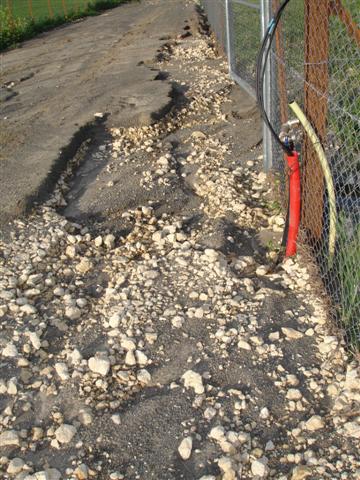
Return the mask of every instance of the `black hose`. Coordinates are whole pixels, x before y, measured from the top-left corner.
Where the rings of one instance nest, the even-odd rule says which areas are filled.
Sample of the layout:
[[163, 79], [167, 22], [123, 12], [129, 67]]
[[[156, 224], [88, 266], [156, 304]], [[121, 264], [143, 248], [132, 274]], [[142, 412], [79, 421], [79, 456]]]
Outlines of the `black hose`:
[[283, 12], [290, 0], [284, 0], [275, 13], [266, 30], [259, 53], [257, 59], [256, 89], [257, 99], [262, 117], [265, 123], [276, 141], [285, 152], [287, 155], [291, 155], [292, 149], [282, 141], [272, 125], [266, 112], [264, 104], [263, 91], [263, 87], [266, 67], [272, 44], [275, 33]]
[[[273, 40], [275, 33], [283, 12], [290, 0], [284, 0], [275, 13], [266, 30], [261, 46], [257, 59], [256, 90], [257, 99], [262, 118], [269, 129], [276, 142], [278, 143], [287, 156], [292, 154], [292, 150], [291, 146], [284, 143], [276, 132], [267, 114], [264, 104], [263, 89], [266, 67], [270, 53]], [[288, 204], [286, 219], [282, 238], [281, 247], [279, 254], [269, 273], [273, 272], [280, 263], [282, 261], [284, 248], [286, 246], [289, 226], [289, 206]]]

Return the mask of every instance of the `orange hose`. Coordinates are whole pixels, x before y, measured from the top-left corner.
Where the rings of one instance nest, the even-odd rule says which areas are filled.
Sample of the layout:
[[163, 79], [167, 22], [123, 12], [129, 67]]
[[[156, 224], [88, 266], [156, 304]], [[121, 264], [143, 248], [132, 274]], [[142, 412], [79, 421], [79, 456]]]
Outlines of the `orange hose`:
[[286, 258], [295, 255], [297, 250], [297, 240], [300, 223], [301, 199], [300, 176], [300, 172], [299, 157], [298, 153], [294, 151], [291, 155], [287, 155], [287, 162], [290, 173], [289, 180], [289, 222], [288, 235], [286, 249]]

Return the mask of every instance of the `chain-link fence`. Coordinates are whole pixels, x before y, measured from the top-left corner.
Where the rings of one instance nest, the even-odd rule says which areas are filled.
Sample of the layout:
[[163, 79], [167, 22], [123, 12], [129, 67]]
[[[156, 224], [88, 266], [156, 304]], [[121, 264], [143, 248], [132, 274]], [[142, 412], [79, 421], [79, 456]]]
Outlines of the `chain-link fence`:
[[[333, 302], [335, 315], [343, 328], [349, 343], [360, 346], [360, 27], [360, 0], [290, 0], [277, 29], [268, 63], [264, 86], [264, 101], [267, 112], [276, 131], [287, 130], [295, 141], [296, 148], [301, 154], [302, 188], [302, 236], [311, 250], [326, 288]], [[225, 8], [225, 33], [216, 35], [226, 44], [232, 77], [250, 93], [254, 95], [257, 54], [262, 36], [274, 12], [283, 0], [209, 0], [203, 3], [206, 11], [215, 15], [215, 8], [220, 9], [219, 3]], [[264, 145], [265, 168], [274, 172], [285, 186], [287, 175], [283, 154], [265, 130]]]

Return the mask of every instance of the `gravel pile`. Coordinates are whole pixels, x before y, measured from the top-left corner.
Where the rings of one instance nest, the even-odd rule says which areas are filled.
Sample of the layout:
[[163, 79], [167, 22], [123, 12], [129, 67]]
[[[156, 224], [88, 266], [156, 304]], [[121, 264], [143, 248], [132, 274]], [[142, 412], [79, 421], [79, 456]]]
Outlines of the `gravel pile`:
[[[286, 261], [276, 273], [267, 273], [275, 253], [269, 249], [267, 256], [247, 251], [255, 232], [266, 229], [276, 233], [282, 230], [283, 216], [270, 210], [264, 200], [271, 190], [261, 169], [260, 152], [255, 146], [239, 159], [233, 148], [234, 126], [222, 107], [231, 101], [232, 86], [221, 60], [217, 58], [204, 36], [174, 41], [168, 58], [162, 64], [181, 85], [187, 79], [186, 104], [151, 126], [112, 130], [112, 142], [99, 150], [99, 156], [108, 152], [107, 172], [118, 170], [145, 154], [151, 162], [139, 181], [144, 189], [181, 182], [198, 198], [198, 211], [192, 214], [160, 213], [155, 201], [121, 213], [122, 220], [131, 226], [126, 234], [75, 223], [63, 217], [59, 209], [67, 204], [68, 182], [76, 166], [75, 159], [58, 183], [52, 198], [25, 221], [15, 221], [10, 238], [1, 242], [0, 297], [0, 478], [22, 480], [93, 479], [178, 479], [225, 480], [258, 478], [293, 479], [360, 479], [360, 387], [358, 362], [349, 358], [337, 336], [329, 333], [325, 304], [312, 287], [301, 257]], [[206, 244], [221, 220], [230, 218], [233, 231], [224, 233], [227, 249], [219, 249]], [[179, 131], [186, 155], [170, 149], [165, 139]], [[219, 135], [219, 126], [231, 133], [227, 136]], [[235, 236], [240, 231], [242, 242]]]

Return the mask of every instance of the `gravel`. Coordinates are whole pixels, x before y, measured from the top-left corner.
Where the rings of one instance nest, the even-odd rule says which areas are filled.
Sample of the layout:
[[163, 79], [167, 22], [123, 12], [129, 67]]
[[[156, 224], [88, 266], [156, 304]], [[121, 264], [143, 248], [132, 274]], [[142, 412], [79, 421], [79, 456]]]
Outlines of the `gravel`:
[[0, 291], [1, 334], [0, 339], [0, 476], [5, 479], [132, 479], [195, 480], [270, 478], [279, 480], [322, 479], [356, 479], [360, 471], [358, 444], [360, 436], [360, 373], [358, 359], [350, 356], [328, 322], [326, 302], [310, 285], [310, 276], [303, 256], [287, 260], [274, 272], [268, 268], [277, 253], [269, 248], [263, 253], [254, 240], [259, 231], [279, 232], [284, 217], [270, 207], [271, 189], [261, 169], [261, 154], [255, 134], [260, 125], [253, 103], [232, 85], [223, 59], [218, 57], [204, 32], [174, 39], [164, 47], [158, 69], [166, 69], [175, 83], [184, 88], [179, 106], [166, 116], [147, 127], [115, 128], [96, 154], [105, 162], [100, 176], [115, 176], [136, 164], [142, 192], [155, 192], [158, 197], [147, 201], [134, 195], [134, 206], [113, 213], [113, 230], [108, 220], [79, 223], [63, 216], [62, 209], [70, 200], [71, 180], [78, 166], [75, 158], [59, 181], [51, 199], [25, 220], [15, 221], [8, 239], [1, 240]]

